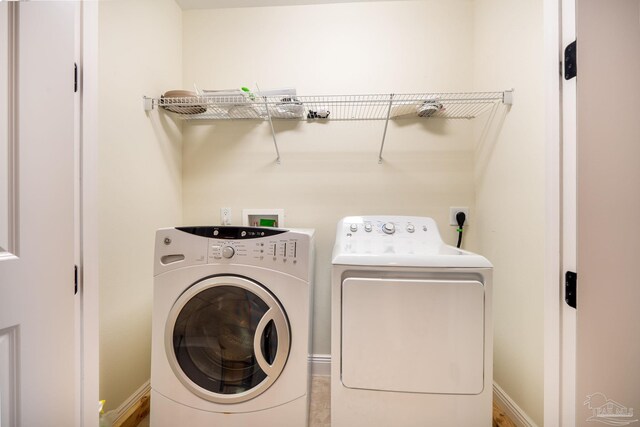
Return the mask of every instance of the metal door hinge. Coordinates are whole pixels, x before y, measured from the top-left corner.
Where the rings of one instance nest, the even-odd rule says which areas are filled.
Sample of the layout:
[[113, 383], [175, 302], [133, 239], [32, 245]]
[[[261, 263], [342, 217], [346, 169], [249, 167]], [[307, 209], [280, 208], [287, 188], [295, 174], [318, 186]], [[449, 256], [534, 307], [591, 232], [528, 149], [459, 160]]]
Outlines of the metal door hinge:
[[568, 45], [565, 49], [564, 54], [564, 76], [565, 80], [569, 80], [577, 76], [577, 55], [576, 40]]
[[565, 302], [570, 306], [577, 309], [577, 273], [575, 272], [567, 271], [565, 275]]
[[77, 63], [74, 63], [74, 92], [75, 94], [78, 90], [78, 68]]
[[74, 265], [74, 294], [75, 296], [78, 292], [78, 266], [76, 265]]

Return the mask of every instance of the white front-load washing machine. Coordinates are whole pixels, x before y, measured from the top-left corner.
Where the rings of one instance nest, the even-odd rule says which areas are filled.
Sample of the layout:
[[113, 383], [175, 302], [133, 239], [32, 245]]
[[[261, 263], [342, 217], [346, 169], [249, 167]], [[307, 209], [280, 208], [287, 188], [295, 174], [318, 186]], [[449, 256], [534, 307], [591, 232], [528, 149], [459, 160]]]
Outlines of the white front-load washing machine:
[[256, 426], [273, 427], [298, 427], [307, 425], [309, 393], [309, 358], [310, 350], [314, 232], [309, 230], [288, 230], [271, 228], [217, 226], [211, 227], [179, 227], [158, 230], [156, 234], [152, 331], [151, 408], [151, 427], [205, 426], [236, 427]]
[[484, 257], [444, 244], [432, 218], [397, 216], [356, 216], [343, 218], [338, 225], [332, 263], [332, 362], [331, 395], [332, 427], [490, 427], [492, 423], [492, 265]]

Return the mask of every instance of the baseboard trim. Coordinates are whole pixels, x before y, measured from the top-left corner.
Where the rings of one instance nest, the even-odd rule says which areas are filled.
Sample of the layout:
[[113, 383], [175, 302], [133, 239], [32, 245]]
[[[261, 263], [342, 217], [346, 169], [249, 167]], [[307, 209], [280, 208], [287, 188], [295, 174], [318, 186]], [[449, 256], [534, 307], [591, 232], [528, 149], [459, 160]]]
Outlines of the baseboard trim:
[[112, 427], [135, 427], [149, 414], [150, 408], [150, 393], [151, 389], [149, 380], [147, 381], [124, 402], [115, 410], [116, 416]]
[[510, 419], [517, 427], [538, 427], [531, 419], [509, 396], [498, 384], [494, 382], [493, 387], [493, 398], [494, 402]]
[[311, 374], [318, 376], [331, 376], [331, 354], [313, 354], [310, 359], [311, 361]]

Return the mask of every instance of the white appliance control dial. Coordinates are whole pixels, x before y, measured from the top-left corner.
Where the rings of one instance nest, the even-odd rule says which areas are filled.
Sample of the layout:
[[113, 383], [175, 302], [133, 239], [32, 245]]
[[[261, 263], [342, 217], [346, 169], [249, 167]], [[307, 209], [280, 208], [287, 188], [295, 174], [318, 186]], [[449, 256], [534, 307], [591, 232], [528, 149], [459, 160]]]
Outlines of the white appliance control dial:
[[411, 233], [415, 232], [415, 228], [413, 224], [407, 224], [406, 229], [407, 232]]
[[371, 223], [365, 223], [364, 228], [366, 232], [370, 232], [372, 231], [372, 227]]
[[350, 230], [351, 232], [355, 232], [359, 229], [358, 228], [357, 224], [351, 224], [350, 226]]
[[229, 246], [225, 246], [222, 250], [222, 256], [225, 258], [229, 259], [233, 257], [235, 253], [235, 251], [233, 247]]
[[385, 223], [384, 224], [382, 227], [383, 232], [387, 234], [391, 234], [395, 233], [395, 226], [393, 223], [389, 222]]

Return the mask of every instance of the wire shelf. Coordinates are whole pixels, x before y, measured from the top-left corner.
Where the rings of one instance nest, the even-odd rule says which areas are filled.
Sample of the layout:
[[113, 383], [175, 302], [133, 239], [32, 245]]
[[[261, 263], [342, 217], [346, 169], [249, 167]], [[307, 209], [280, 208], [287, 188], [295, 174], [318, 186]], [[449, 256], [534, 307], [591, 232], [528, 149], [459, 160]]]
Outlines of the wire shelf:
[[280, 155], [275, 131], [273, 125], [274, 120], [340, 121], [355, 120], [385, 120], [378, 161], [382, 162], [382, 156], [389, 120], [433, 118], [448, 119], [472, 119], [490, 110], [500, 103], [510, 106], [513, 102], [513, 89], [505, 91], [495, 92], [434, 93], [358, 95], [311, 96], [258, 96], [247, 93], [232, 96], [208, 95], [189, 97], [177, 97], [143, 98], [144, 110], [149, 111], [158, 107], [170, 112], [184, 120], [260, 120], [269, 122], [277, 158], [275, 162], [280, 163]]
[[156, 98], [145, 98], [145, 109], [150, 110], [157, 107], [164, 109], [185, 120], [331, 120], [378, 120], [420, 118], [472, 119], [491, 109], [492, 106], [504, 101], [508, 92], [435, 93], [354, 95], [316, 96], [280, 96], [276, 97], [244, 96], [211, 96]]

